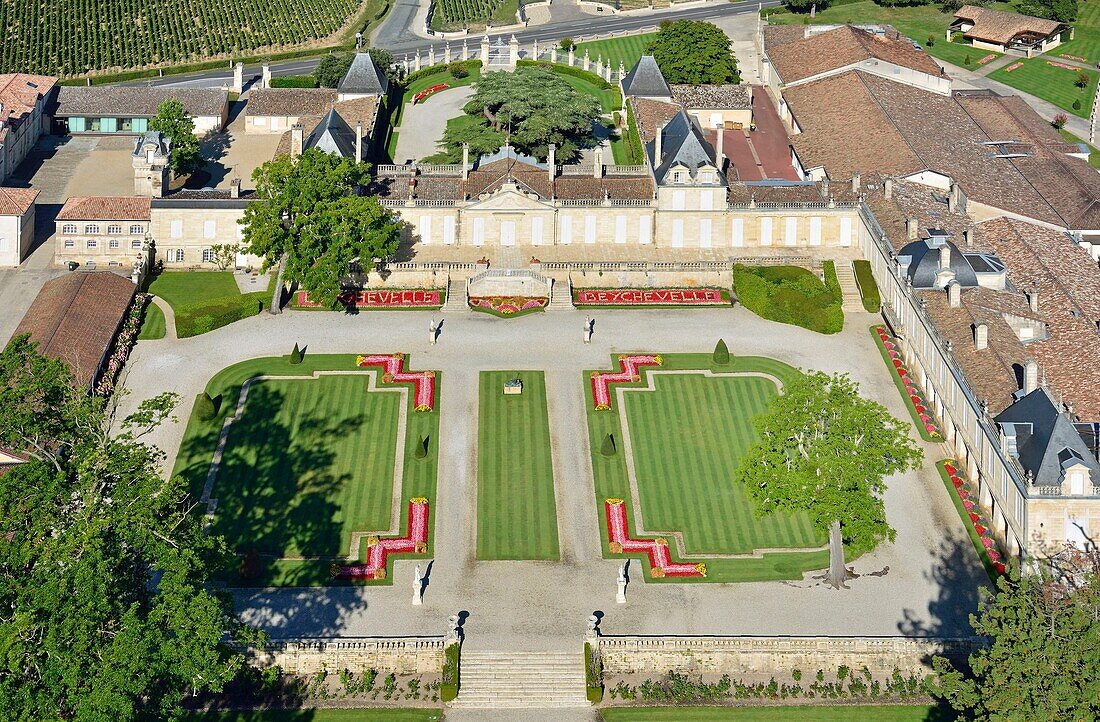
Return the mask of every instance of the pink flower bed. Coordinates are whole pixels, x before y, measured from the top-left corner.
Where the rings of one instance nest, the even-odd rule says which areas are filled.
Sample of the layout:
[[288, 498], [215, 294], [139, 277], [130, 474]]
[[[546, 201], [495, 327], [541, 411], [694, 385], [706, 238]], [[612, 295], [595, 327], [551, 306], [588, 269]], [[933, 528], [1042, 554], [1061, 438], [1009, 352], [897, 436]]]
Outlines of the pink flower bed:
[[977, 534], [995, 570], [1003, 575], [1007, 569], [1004, 560], [996, 545], [988, 524], [983, 524], [979, 508], [969, 498], [970, 493], [966, 487], [967, 482], [950, 460], [944, 462], [944, 469], [947, 473], [956, 493], [963, 502], [970, 524]]
[[989, 54], [978, 61], [977, 65], [983, 65], [998, 57], [994, 54]]
[[428, 97], [438, 92], [446, 89], [450, 87], [447, 83], [440, 83], [442, 84], [437, 84], [415, 94], [413, 98], [413, 105], [423, 101]]
[[629, 536], [625, 506], [622, 499], [606, 499], [605, 504], [610, 550], [612, 554], [633, 553], [646, 553], [651, 567], [651, 576], [655, 578], [674, 577], [706, 577], [706, 563], [673, 563], [670, 558], [667, 541], [661, 537], [654, 539], [636, 539]]
[[414, 383], [414, 410], [419, 411], [430, 411], [434, 408], [435, 386], [435, 371], [409, 372], [403, 371], [404, 359], [404, 354], [356, 356], [356, 365], [360, 367], [379, 366], [383, 368], [382, 383]]
[[923, 426], [926, 432], [931, 438], [939, 440], [942, 436], [934, 418], [918, 387], [907, 370], [894, 342], [890, 338], [884, 326], [877, 326], [874, 330], [883, 348], [891, 359], [891, 367], [904, 386], [908, 402]]
[[1079, 68], [1067, 64], [1048, 60], [1047, 64], [1053, 67], [1064, 69], [1072, 70], [1076, 71]]
[[152, 295], [145, 293], [136, 293], [115, 339], [111, 353], [107, 358], [99, 379], [94, 391], [101, 396], [110, 396], [113, 392], [118, 378], [139, 335], [146, 307], [151, 301]]
[[1008, 66], [1005, 70], [1006, 73], [1012, 72], [1019, 68], [1023, 66], [1023, 63], [1018, 61]]
[[663, 363], [660, 355], [621, 355], [618, 358], [621, 370], [617, 372], [592, 372], [591, 379], [595, 410], [610, 410], [611, 406], [610, 389], [610, 383], [616, 383], [635, 382], [640, 380], [639, 367], [644, 366], [659, 366]]
[[[369, 290], [352, 293], [341, 294], [340, 302], [346, 306], [351, 305], [363, 308], [437, 308], [443, 305], [441, 290], [403, 289], [395, 290]], [[296, 306], [307, 308], [315, 308], [321, 306], [309, 299], [308, 291], [297, 291]]]
[[410, 499], [408, 511], [408, 531], [405, 537], [387, 538], [367, 537], [366, 564], [348, 565], [334, 568], [334, 576], [341, 579], [380, 580], [386, 579], [387, 557], [392, 554], [424, 554], [427, 550], [429, 508], [428, 499], [421, 497]]
[[634, 306], [638, 305], [655, 306], [695, 306], [728, 305], [728, 301], [723, 301], [721, 289], [665, 288], [667, 289], [621, 289], [599, 290], [581, 290], [576, 292], [575, 305], [580, 306], [592, 305], [601, 306]]
[[1087, 58], [1081, 56], [1077, 56], [1070, 54], [1065, 53], [1061, 53], [1059, 57], [1075, 60], [1081, 62], [1088, 62]]
[[514, 296], [510, 297], [498, 296], [491, 297], [469, 297], [469, 303], [471, 307], [489, 310], [505, 315], [511, 315], [523, 311], [538, 309], [547, 306], [549, 301], [548, 297], [528, 297]]

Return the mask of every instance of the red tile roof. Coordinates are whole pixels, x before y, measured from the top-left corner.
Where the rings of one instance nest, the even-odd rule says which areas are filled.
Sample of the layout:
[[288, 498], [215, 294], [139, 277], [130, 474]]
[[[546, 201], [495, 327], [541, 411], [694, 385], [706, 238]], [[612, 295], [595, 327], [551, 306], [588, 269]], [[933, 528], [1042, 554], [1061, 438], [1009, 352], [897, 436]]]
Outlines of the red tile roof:
[[0, 121], [10, 121], [16, 124], [26, 115], [32, 113], [39, 99], [46, 96], [54, 87], [57, 82], [57, 78], [46, 76], [21, 73], [0, 75], [0, 103], [2, 107], [0, 114]]
[[57, 217], [58, 221], [77, 220], [149, 220], [151, 199], [147, 197], [131, 196], [94, 196], [68, 198]]
[[788, 84], [869, 60], [877, 60], [936, 76], [943, 74], [941, 67], [926, 53], [914, 46], [913, 41], [889, 27], [883, 35], [847, 25], [811, 35], [803, 39], [766, 47], [766, 52], [775, 70], [784, 83]]
[[964, 5], [955, 14], [956, 18], [974, 23], [972, 27], [964, 33], [965, 38], [1000, 44], [1006, 44], [1014, 38], [1021, 35], [1033, 35], [1044, 37], [1051, 35], [1066, 26], [1056, 21], [1010, 12], [970, 5]]
[[39, 193], [37, 190], [20, 188], [0, 187], [0, 215], [10, 215], [21, 216], [25, 214], [34, 203]]

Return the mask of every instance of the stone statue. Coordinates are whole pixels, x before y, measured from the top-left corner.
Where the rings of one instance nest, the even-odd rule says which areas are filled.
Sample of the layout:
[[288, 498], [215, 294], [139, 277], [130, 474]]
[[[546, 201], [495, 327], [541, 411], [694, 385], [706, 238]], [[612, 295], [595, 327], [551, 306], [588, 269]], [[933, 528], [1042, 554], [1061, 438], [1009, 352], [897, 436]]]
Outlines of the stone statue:
[[422, 578], [422, 572], [420, 564], [417, 564], [414, 571], [414, 591], [412, 603], [414, 605], [422, 605], [422, 591], [423, 587]]
[[629, 564], [629, 560], [627, 560], [621, 568], [620, 566], [618, 573], [616, 602], [621, 604], [626, 603], [627, 568]]
[[437, 340], [438, 332], [438, 325], [434, 319], [430, 319], [429, 324], [429, 341], [431, 345], [435, 345]]

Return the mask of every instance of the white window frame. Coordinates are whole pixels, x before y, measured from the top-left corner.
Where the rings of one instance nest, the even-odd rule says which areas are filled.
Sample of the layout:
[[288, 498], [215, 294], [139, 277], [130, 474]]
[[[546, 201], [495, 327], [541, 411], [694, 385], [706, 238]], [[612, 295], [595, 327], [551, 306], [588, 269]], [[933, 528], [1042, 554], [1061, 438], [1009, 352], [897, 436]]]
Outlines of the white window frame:
[[700, 248], [712, 248], [712, 224], [711, 219], [707, 218], [699, 219], [698, 231], [699, 229], [699, 244]]
[[122, 228], [120, 224], [110, 224], [107, 228], [107, 233], [110, 234], [117, 235], [122, 233]]
[[215, 219], [208, 219], [203, 221], [203, 238], [209, 240], [215, 239], [217, 236], [217, 224]]
[[77, 228], [76, 224], [68, 224], [64, 224], [62, 228], [62, 234], [77, 234]]
[[617, 244], [625, 244], [627, 240], [626, 236], [627, 232], [627, 216], [619, 214], [615, 218], [615, 235], [614, 242]]
[[86, 224], [84, 230], [84, 234], [99, 234], [99, 228], [98, 224]]
[[731, 247], [742, 247], [744, 244], [744, 219], [739, 217], [731, 218], [730, 231]]
[[170, 229], [169, 234], [171, 238], [181, 238], [183, 235], [183, 221], [180, 219], [170, 220]]
[[567, 214], [561, 216], [559, 220], [559, 242], [564, 245], [568, 245], [572, 243], [572, 216]]
[[130, 235], [140, 235], [144, 234], [144, 227], [140, 224], [130, 224], [129, 231]]
[[584, 244], [592, 244], [596, 243], [597, 219], [595, 215], [591, 214], [586, 214], [584, 218]]
[[202, 255], [201, 255], [203, 263], [215, 263], [214, 253], [212, 248], [207, 247], [202, 249]]
[[762, 216], [759, 221], [759, 246], [772, 246], [773, 242], [773, 219], [769, 216]]

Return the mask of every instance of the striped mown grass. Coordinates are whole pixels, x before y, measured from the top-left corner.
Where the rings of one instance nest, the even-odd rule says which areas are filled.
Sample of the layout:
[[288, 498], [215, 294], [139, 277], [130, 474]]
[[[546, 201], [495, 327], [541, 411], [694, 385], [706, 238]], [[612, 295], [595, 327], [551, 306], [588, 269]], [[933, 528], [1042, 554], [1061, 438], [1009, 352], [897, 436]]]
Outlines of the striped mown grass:
[[[407, 531], [407, 504], [410, 497], [423, 496], [435, 503], [438, 412], [413, 412], [410, 383], [406, 409], [407, 421], [401, 499], [391, 498], [401, 395], [390, 391], [367, 392], [368, 373], [323, 377], [312, 379], [270, 379], [253, 383], [241, 418], [232, 424], [212, 495], [218, 500], [213, 530], [224, 535], [237, 554], [246, 555], [251, 548], [260, 554], [259, 569], [242, 577], [238, 568], [226, 569], [224, 577], [231, 585], [332, 585], [330, 571], [334, 559], [347, 554], [352, 532], [389, 530], [392, 511], [397, 504], [401, 535]], [[219, 406], [215, 420], [202, 422], [192, 412], [173, 472], [186, 477], [195, 500], [200, 495], [224, 418], [233, 414], [243, 382], [255, 376], [309, 376], [317, 370], [355, 371], [355, 355], [306, 355], [300, 365], [290, 365], [286, 356], [254, 359], [226, 368], [209, 381], [206, 390]], [[428, 438], [428, 455], [421, 460], [414, 457], [419, 439]], [[433, 507], [429, 530], [429, 555], [436, 511]]]
[[646, 33], [579, 43], [574, 53], [577, 58], [582, 58], [586, 49], [593, 64], [601, 56], [605, 64], [611, 63], [612, 70], [617, 71], [620, 60], [628, 72], [645, 52], [647, 46], [655, 37], [657, 33]]
[[[707, 378], [693, 375], [679, 376], [657, 374], [654, 391], [626, 392], [625, 406], [645, 528], [663, 532], [681, 531], [688, 554], [745, 554], [762, 548], [812, 548], [824, 545], [804, 514], [755, 516], [755, 507], [734, 479], [740, 455], [753, 440], [752, 417], [763, 410], [776, 393], [774, 382], [756, 377]], [[613, 557], [608, 549], [604, 501], [608, 497], [623, 498], [628, 507], [628, 519], [634, 519], [617, 392], [610, 412], [593, 410], [589, 372], [584, 375], [599, 524], [605, 557]], [[662, 583], [754, 581], [801, 578], [803, 572], [827, 566], [828, 551], [788, 551], [734, 559], [706, 558], [708, 570], [706, 579], [688, 577], [651, 579], [647, 562], [641, 564], [648, 580]], [[702, 370], [765, 373], [784, 381], [794, 378], [798, 370], [779, 361], [764, 357], [731, 356], [728, 366], [715, 367], [710, 354], [668, 354], [659, 369], [642, 369], [642, 380], [629, 387], [645, 388], [652, 370]], [[606, 435], [614, 434], [620, 450], [611, 457], [599, 452]], [[680, 561], [674, 544], [670, 544], [673, 560]], [[606, 368], [618, 368], [614, 357]]]
[[[477, 497], [477, 558], [481, 560], [558, 560], [559, 552], [545, 380], [542, 372], [483, 371], [480, 375], [479, 395]], [[503, 395], [504, 382], [514, 378], [523, 380], [523, 392], [518, 395]]]

